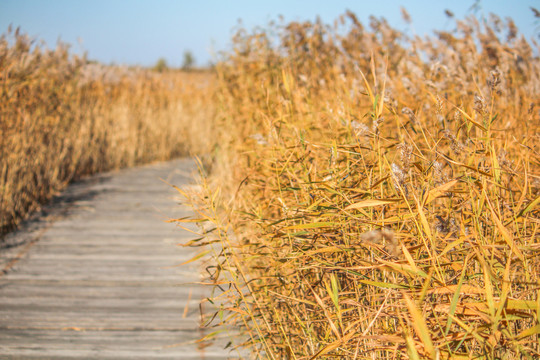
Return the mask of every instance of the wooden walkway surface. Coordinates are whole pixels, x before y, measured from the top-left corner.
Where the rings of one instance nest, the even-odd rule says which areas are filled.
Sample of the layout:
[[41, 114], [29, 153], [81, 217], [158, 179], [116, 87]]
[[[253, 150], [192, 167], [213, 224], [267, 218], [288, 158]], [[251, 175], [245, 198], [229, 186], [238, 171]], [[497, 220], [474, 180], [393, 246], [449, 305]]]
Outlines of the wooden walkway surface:
[[178, 267], [168, 267], [187, 260], [200, 250], [175, 246], [195, 236], [163, 221], [170, 217], [188, 216], [190, 211], [175, 201], [176, 191], [161, 180], [180, 186], [188, 184], [195, 165], [191, 160], [183, 159], [98, 175], [70, 186], [52, 205], [48, 215], [30, 222], [7, 240], [18, 245], [0, 251], [0, 265], [4, 272], [0, 277], [0, 359], [7, 359], [208, 359], [239, 358], [223, 348], [226, 341], [206, 347], [194, 342], [206, 334], [199, 326], [199, 301], [208, 295], [209, 288], [191, 283], [202, 280], [197, 264]]

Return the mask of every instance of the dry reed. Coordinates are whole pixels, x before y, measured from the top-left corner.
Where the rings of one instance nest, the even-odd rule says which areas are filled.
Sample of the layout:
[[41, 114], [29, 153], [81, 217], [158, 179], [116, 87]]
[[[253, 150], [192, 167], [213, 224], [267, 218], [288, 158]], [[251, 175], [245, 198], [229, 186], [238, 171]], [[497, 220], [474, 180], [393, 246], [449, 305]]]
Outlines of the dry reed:
[[71, 181], [80, 177], [100, 171], [152, 161], [169, 159], [189, 152], [200, 153], [208, 152], [211, 137], [205, 137], [214, 129], [209, 125], [213, 115], [213, 74], [206, 72], [185, 72], [171, 71], [159, 73], [141, 69], [133, 69], [88, 63], [86, 59], [71, 55], [67, 45], [59, 43], [56, 49], [50, 50], [20, 32], [10, 30], [0, 38], [0, 199], [0, 235], [11, 230], [32, 211]]
[[220, 306], [209, 324], [239, 325], [244, 331], [241, 340], [258, 358], [281, 359], [345, 358], [350, 359], [531, 359], [540, 357], [540, 262], [539, 225], [540, 179], [539, 126], [540, 62], [530, 43], [520, 36], [513, 21], [494, 18], [483, 25], [473, 18], [456, 22], [456, 32], [439, 32], [424, 40], [392, 29], [384, 19], [371, 18], [369, 27], [364, 27], [353, 13], [347, 13], [330, 26], [318, 22], [289, 23], [250, 33], [241, 30], [234, 40], [234, 50], [217, 66], [219, 111], [215, 126], [222, 129], [213, 177], [203, 180], [200, 194], [184, 194], [197, 211], [197, 219], [177, 219], [203, 223], [201, 237], [185, 245], [213, 244], [214, 261], [207, 269], [219, 290], [212, 301]]

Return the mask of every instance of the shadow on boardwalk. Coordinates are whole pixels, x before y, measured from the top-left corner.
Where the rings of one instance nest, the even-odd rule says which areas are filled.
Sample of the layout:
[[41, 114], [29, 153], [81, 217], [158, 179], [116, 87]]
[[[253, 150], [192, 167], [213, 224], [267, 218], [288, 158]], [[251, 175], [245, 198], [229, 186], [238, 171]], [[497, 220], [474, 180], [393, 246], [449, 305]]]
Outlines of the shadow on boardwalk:
[[192, 257], [197, 250], [174, 246], [194, 236], [164, 222], [167, 218], [186, 216], [191, 212], [175, 201], [176, 191], [159, 179], [180, 186], [188, 184], [195, 165], [191, 160], [181, 159], [95, 176], [74, 184], [19, 230], [8, 236], [0, 253], [0, 263], [3, 273], [0, 277], [0, 358], [111, 359], [216, 359], [239, 358], [223, 348], [226, 341], [205, 347], [195, 341], [206, 334], [199, 326], [199, 301], [208, 295], [208, 288], [192, 283], [201, 281], [197, 265], [177, 267], [172, 266]]
[[[61, 193], [55, 196], [45, 205], [28, 219], [21, 224], [20, 229], [0, 238], [0, 252], [4, 252], [8, 249], [15, 247], [19, 247], [33, 241], [37, 240], [37, 238], [51, 223], [60, 218], [68, 215], [73, 206], [76, 206], [82, 202], [91, 201], [96, 195], [104, 193], [93, 189], [95, 185], [109, 181], [111, 177], [110, 173], [108, 174], [103, 174], [85, 178], [78, 181], [72, 184]], [[3, 256], [1, 260], [6, 260], [6, 256]]]

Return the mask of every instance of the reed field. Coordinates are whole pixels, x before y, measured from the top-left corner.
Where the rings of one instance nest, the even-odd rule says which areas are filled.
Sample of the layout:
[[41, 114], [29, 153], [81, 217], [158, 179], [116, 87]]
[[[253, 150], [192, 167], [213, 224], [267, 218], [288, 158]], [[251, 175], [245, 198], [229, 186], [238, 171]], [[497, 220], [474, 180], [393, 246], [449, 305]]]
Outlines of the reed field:
[[101, 171], [190, 154], [201, 156], [200, 185], [191, 191], [177, 189], [196, 212], [194, 217], [171, 220], [181, 227], [197, 222], [201, 231], [183, 246], [201, 246], [201, 251], [192, 261], [205, 258], [204, 266], [214, 290], [215, 313], [206, 314], [205, 325], [216, 328], [204, 340], [223, 335], [224, 326], [241, 330], [232, 346], [246, 347], [259, 359], [535, 359], [540, 357], [540, 48], [534, 40], [524, 38], [510, 18], [451, 20], [457, 29], [421, 37], [393, 29], [383, 18], [373, 18], [365, 26], [349, 11], [331, 24], [316, 22], [275, 23], [253, 31], [239, 30], [232, 47], [211, 71], [152, 70], [101, 65], [71, 54], [66, 44], [50, 50], [16, 30], [0, 37], [0, 233], [7, 233], [72, 180]]
[[72, 180], [97, 172], [141, 163], [167, 159], [192, 152], [201, 154], [208, 151], [209, 122], [213, 117], [212, 97], [213, 75], [208, 72], [191, 72], [167, 71], [160, 73], [149, 70], [101, 65], [71, 54], [67, 45], [61, 43], [52, 50], [21, 32], [9, 30], [0, 40], [0, 235], [14, 229], [19, 222]]
[[330, 26], [319, 21], [271, 25], [263, 30], [237, 32], [233, 48], [216, 67], [217, 78], [215, 127], [219, 129], [212, 172], [201, 180], [200, 192], [183, 193], [197, 212], [195, 218], [176, 219], [178, 226], [198, 221], [201, 235], [185, 246], [207, 245], [196, 258], [212, 253], [213, 259], [205, 267], [215, 287], [216, 312], [207, 318], [207, 324], [217, 329], [207, 337], [220, 336], [221, 325], [237, 326], [242, 332], [235, 345], [248, 347], [258, 359], [531, 359], [540, 358], [540, 165], [540, 67], [538, 44], [523, 37], [512, 20], [492, 16], [484, 22], [471, 18], [455, 22], [456, 31], [435, 33], [425, 39], [393, 29], [384, 19], [372, 18], [368, 26], [361, 24], [353, 13], [346, 13]]

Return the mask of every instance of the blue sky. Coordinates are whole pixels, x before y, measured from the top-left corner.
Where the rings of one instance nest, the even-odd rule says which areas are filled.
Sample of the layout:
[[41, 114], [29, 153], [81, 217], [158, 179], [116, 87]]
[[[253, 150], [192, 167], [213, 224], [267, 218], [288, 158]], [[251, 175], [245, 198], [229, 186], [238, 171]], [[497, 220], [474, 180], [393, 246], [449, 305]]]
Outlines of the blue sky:
[[[199, 65], [204, 65], [211, 61], [213, 53], [226, 49], [233, 30], [241, 19], [247, 28], [266, 25], [270, 20], [276, 20], [280, 14], [287, 20], [314, 20], [318, 15], [326, 22], [331, 22], [347, 9], [354, 11], [363, 23], [368, 24], [369, 15], [384, 16], [393, 27], [422, 35], [434, 29], [451, 30], [454, 24], [444, 15], [444, 9], [449, 9], [460, 19], [471, 14], [470, 9], [475, 0], [455, 0], [451, 1], [433, 0], [363, 0], [357, 1], [335, 0], [313, 0], [309, 1], [289, 0], [260, 1], [234, 0], [226, 1], [142, 0], [0, 0], [0, 33], [6, 33], [9, 23], [35, 38], [45, 40], [49, 47], [54, 47], [58, 39], [71, 44], [75, 52], [87, 51], [89, 58], [109, 63], [152, 65], [162, 56], [173, 66], [181, 65], [184, 51], [191, 51]], [[480, 16], [493, 12], [503, 18], [512, 17], [520, 30], [528, 38], [533, 37], [540, 27], [529, 7], [540, 9], [540, 0], [480, 0], [481, 9], [475, 13]], [[405, 7], [413, 19], [412, 29], [401, 19], [400, 6]]]

